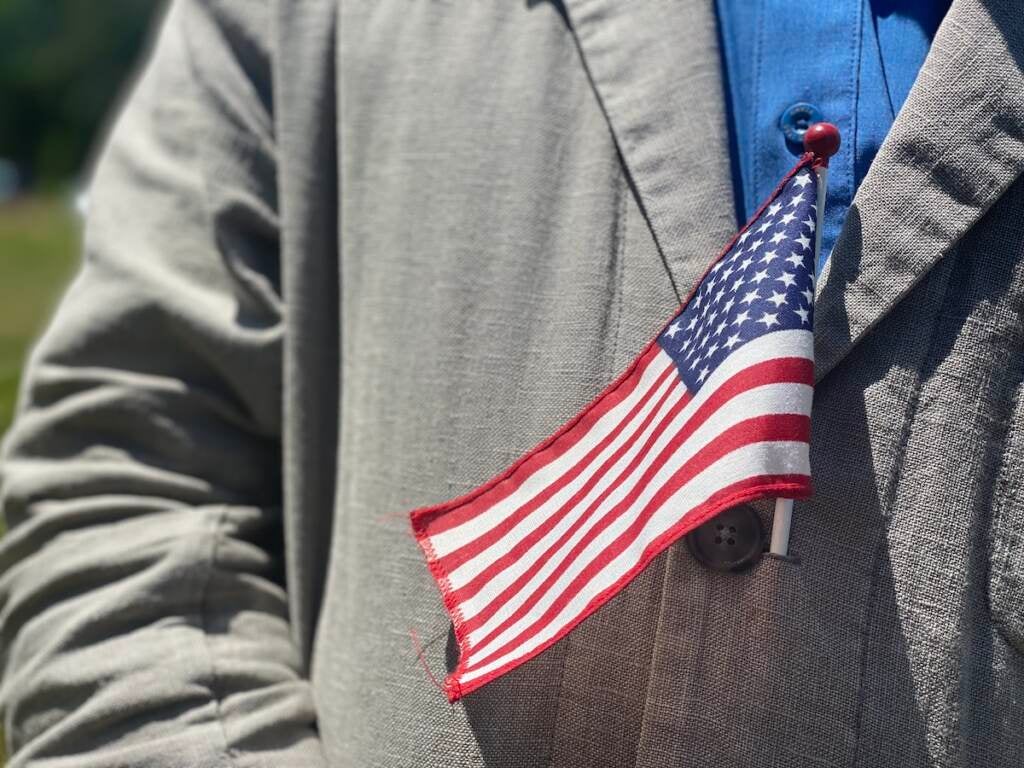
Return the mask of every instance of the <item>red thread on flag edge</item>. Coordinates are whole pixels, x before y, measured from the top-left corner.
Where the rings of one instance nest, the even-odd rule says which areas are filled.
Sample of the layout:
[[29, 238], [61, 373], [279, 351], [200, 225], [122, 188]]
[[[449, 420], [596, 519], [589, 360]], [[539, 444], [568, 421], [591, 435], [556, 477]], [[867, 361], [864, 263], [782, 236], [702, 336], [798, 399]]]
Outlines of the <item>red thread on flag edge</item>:
[[452, 509], [465, 505], [513, 476], [527, 460], [547, 449], [568, 432], [598, 403], [621, 387], [650, 352], [670, 323], [686, 308], [709, 273], [778, 196], [792, 177], [805, 167], [817, 170], [823, 163], [812, 153], [806, 152], [743, 226], [734, 235], [695, 282], [687, 297], [635, 359], [619, 376], [554, 433], [526, 453], [502, 472], [462, 496], [434, 505], [418, 508], [409, 513], [414, 537], [424, 554], [452, 623], [460, 653], [458, 665], [445, 679], [442, 689], [451, 703], [540, 654], [578, 626], [627, 584], [682, 534], [697, 527], [718, 512], [746, 501], [773, 495], [801, 500], [812, 494], [811, 484], [801, 475], [779, 475], [771, 482], [759, 483], [753, 488], [735, 488], [739, 483], [722, 490], [694, 509], [685, 519], [668, 529], [653, 541], [641, 559], [615, 582], [592, 599], [580, 616], [525, 656], [501, 666], [465, 685], [459, 684], [457, 680], [467, 656], [464, 620], [454, 599], [448, 576], [440, 565], [425, 529], [429, 520]]

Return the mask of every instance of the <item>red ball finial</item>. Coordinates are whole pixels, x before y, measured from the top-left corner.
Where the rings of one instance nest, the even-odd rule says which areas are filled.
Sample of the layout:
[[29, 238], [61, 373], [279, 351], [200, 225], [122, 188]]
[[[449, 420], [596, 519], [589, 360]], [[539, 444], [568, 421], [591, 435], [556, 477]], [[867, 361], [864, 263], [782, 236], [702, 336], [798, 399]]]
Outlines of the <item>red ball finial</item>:
[[828, 159], [839, 150], [841, 142], [840, 133], [836, 126], [827, 122], [818, 122], [809, 126], [804, 135], [803, 142], [805, 151], [812, 153], [819, 162], [827, 165]]

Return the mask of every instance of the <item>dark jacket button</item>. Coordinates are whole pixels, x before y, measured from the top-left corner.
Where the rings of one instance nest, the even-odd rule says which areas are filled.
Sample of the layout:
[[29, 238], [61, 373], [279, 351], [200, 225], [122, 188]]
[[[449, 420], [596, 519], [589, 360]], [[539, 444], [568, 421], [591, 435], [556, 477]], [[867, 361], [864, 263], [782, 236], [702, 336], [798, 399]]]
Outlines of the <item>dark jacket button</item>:
[[689, 533], [686, 537], [688, 548], [696, 560], [709, 569], [721, 571], [739, 571], [751, 567], [761, 558], [764, 547], [764, 532], [759, 514], [750, 506], [742, 505], [722, 512]]

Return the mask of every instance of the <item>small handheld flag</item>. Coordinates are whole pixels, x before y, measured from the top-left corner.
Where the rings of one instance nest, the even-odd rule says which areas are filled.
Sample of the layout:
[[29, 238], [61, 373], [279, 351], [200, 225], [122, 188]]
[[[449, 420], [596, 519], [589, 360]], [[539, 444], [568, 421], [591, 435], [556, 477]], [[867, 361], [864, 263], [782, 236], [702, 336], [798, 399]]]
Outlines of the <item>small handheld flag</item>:
[[459, 664], [443, 685], [449, 700], [456, 700], [547, 649], [618, 592], [665, 548], [724, 509], [758, 498], [800, 499], [810, 494], [809, 440], [813, 376], [813, 309], [819, 198], [816, 168], [823, 160], [808, 152], [706, 272], [680, 310], [617, 380], [572, 420], [504, 472], [462, 498], [412, 512], [412, 526], [451, 617], [460, 652]]

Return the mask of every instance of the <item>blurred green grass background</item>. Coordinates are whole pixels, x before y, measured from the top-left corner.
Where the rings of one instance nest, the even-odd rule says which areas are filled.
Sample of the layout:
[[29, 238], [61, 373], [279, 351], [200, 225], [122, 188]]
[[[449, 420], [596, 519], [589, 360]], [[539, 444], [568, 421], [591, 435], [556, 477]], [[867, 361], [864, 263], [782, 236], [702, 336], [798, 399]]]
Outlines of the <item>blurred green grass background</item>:
[[76, 217], [67, 201], [58, 194], [24, 196], [0, 206], [0, 309], [3, 321], [0, 325], [0, 434], [5, 432], [13, 415], [18, 384], [23, 363], [31, 344], [43, 328], [64, 286], [73, 273], [78, 262], [80, 228]]

